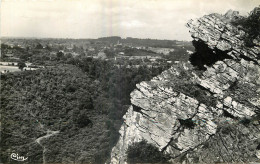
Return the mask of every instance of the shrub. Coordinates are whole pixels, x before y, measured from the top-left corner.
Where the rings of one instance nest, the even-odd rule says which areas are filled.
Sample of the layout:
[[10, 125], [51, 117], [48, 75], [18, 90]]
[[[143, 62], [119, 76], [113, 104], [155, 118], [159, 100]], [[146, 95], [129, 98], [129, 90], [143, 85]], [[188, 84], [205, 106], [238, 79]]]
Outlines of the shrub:
[[137, 142], [130, 145], [127, 151], [127, 162], [130, 163], [168, 163], [166, 162], [170, 159], [169, 155], [166, 155], [159, 151], [159, 149], [152, 144], [147, 143], [147, 141], [143, 140], [141, 142]]
[[260, 34], [260, 7], [256, 7], [250, 12], [248, 17], [242, 17], [231, 22], [234, 25], [238, 26], [242, 26], [243, 30], [247, 33], [246, 37], [244, 38], [245, 42], [245, 45], [251, 47], [256, 45], [253, 42], [253, 40], [259, 38]]
[[77, 121], [78, 126], [81, 128], [86, 127], [84, 126], [91, 125], [92, 126], [93, 125], [92, 121], [88, 118], [87, 114], [83, 114], [81, 115], [80, 115]]

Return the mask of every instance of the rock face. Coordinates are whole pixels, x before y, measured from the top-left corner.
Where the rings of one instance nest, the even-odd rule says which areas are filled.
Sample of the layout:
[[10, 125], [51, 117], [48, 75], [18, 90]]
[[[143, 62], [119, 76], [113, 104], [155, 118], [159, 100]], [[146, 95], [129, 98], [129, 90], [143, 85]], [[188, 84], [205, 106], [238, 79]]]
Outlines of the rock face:
[[[260, 100], [260, 87], [259, 47], [255, 47], [249, 48], [244, 45], [243, 38], [245, 32], [236, 28], [230, 24], [232, 17], [237, 16], [237, 12], [228, 11], [224, 16], [217, 14], [207, 15], [196, 20], [189, 21], [187, 25], [194, 40], [193, 42], [197, 51], [194, 55], [201, 57], [205, 57], [209, 59], [201, 59], [200, 64], [204, 67], [199, 72], [196, 68], [196, 64], [182, 63], [175, 65], [150, 81], [137, 84], [137, 88], [131, 93], [131, 105], [124, 117], [125, 121], [119, 132], [121, 135], [117, 144], [112, 150], [111, 157], [111, 163], [126, 163], [127, 157], [126, 152], [129, 145], [144, 139], [158, 147], [160, 151], [169, 154], [173, 163], [184, 162], [192, 163], [235, 162], [254, 162], [259, 161], [260, 155], [260, 124], [259, 120]], [[206, 47], [206, 51], [201, 50], [202, 46]]]

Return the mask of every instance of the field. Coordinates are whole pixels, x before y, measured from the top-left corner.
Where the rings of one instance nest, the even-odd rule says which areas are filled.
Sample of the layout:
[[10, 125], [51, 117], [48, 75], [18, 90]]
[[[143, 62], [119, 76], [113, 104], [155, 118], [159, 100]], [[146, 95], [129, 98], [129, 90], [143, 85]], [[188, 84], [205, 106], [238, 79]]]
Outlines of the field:
[[7, 66], [1, 65], [0, 68], [1, 73], [2, 72], [7, 71], [11, 72], [20, 71], [20, 69], [18, 67], [14, 66]]

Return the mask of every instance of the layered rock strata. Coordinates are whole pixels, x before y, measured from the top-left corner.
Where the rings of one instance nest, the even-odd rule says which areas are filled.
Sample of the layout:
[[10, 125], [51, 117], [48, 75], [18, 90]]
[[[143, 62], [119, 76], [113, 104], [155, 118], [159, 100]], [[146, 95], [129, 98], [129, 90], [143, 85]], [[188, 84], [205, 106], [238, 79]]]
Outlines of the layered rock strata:
[[[259, 47], [253, 47], [251, 48], [244, 46], [243, 37], [246, 33], [230, 24], [231, 17], [238, 14], [229, 12], [225, 15], [213, 14], [205, 16], [196, 20], [189, 21], [187, 25], [195, 42], [205, 44], [212, 52], [210, 55], [226, 56], [223, 58], [221, 57], [211, 65], [205, 66], [206, 70], [202, 72], [197, 70], [189, 63], [181, 63], [172, 67], [150, 81], [141, 82], [131, 94], [131, 105], [124, 117], [124, 123], [119, 131], [120, 135], [119, 141], [112, 150], [111, 157], [111, 163], [127, 163], [127, 158], [126, 153], [128, 146], [135, 142], [146, 140], [159, 148], [159, 150], [171, 156], [171, 161], [175, 163], [185, 161], [190, 163], [237, 162], [248, 162], [259, 161], [260, 127], [259, 122], [260, 98], [259, 94], [260, 90], [260, 86]], [[191, 122], [190, 128], [184, 124], [185, 120]]]

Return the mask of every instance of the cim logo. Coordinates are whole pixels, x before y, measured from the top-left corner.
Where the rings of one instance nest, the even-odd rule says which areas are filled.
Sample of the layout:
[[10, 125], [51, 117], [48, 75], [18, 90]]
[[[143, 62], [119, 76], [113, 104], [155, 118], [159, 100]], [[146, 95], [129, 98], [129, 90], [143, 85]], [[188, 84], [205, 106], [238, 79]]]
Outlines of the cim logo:
[[12, 153], [11, 155], [11, 159], [18, 161], [24, 161], [28, 159], [28, 157], [25, 158], [24, 156], [20, 156], [16, 153]]

